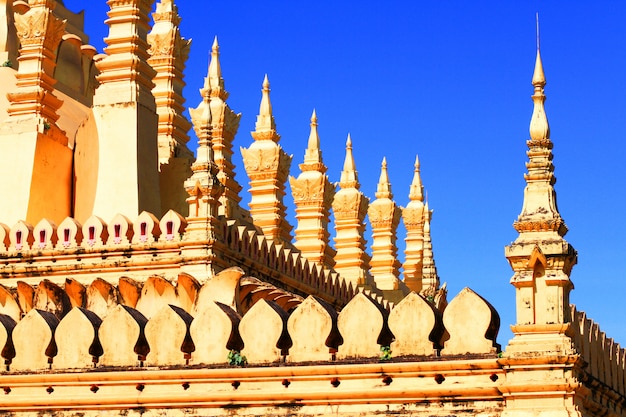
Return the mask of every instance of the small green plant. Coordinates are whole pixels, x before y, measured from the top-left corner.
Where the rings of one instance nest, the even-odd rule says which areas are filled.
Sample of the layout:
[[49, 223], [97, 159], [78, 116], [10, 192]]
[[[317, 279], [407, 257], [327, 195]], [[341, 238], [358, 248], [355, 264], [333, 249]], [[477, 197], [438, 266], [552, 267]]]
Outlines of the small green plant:
[[426, 296], [426, 298], [429, 302], [434, 303], [435, 299], [434, 296], [430, 295]]
[[2, 63], [2, 67], [7, 67], [12, 68], [12, 62], [10, 60], [6, 60], [6, 61]]
[[247, 365], [247, 358], [240, 353], [240, 352], [236, 350], [232, 350], [228, 353], [227, 360], [229, 365], [243, 367]]
[[392, 352], [390, 346], [386, 345], [388, 346], [381, 346], [380, 349], [381, 353], [380, 360], [383, 361], [388, 361], [392, 359]]
[[45, 121], [43, 124], [44, 130], [47, 131], [51, 128], [51, 124], [49, 122]]

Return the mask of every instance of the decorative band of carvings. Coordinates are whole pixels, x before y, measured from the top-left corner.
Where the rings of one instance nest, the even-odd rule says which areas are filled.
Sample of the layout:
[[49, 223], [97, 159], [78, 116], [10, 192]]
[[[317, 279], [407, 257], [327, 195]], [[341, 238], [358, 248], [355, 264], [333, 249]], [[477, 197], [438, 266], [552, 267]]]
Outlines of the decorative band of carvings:
[[567, 227], [564, 222], [560, 217], [556, 219], [534, 220], [515, 221], [513, 225], [516, 231], [520, 233], [524, 232], [541, 231], [557, 231], [560, 235], [564, 235], [567, 231]]
[[529, 148], [536, 147], [543, 147], [547, 148], [552, 149], [553, 145], [553, 144], [550, 139], [546, 138], [541, 138], [543, 139], [532, 139], [527, 141], [527, 145]]

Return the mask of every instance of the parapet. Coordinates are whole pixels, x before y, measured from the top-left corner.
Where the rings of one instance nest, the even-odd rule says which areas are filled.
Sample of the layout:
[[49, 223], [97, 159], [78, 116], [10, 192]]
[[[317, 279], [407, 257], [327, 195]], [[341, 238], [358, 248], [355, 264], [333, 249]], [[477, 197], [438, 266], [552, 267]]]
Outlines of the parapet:
[[[98, 279], [87, 287], [69, 278], [62, 287], [45, 280], [34, 286], [23, 283], [14, 291], [0, 287], [3, 302], [0, 308], [0, 352], [8, 372], [78, 369], [86, 370], [108, 367], [140, 368], [151, 367], [228, 366], [234, 354], [250, 365], [272, 364], [349, 363], [356, 361], [386, 361], [404, 358], [496, 358], [497, 352], [493, 324], [498, 318], [485, 313], [460, 315], [454, 314], [454, 306], [471, 304], [477, 312], [494, 312], [490, 305], [468, 289], [464, 289], [450, 304], [451, 315], [439, 313], [432, 304], [414, 292], [396, 306], [382, 305], [365, 293], [359, 293], [339, 312], [321, 298], [310, 296], [303, 300], [266, 284], [253, 289], [238, 267], [221, 272], [216, 278], [226, 281], [220, 286], [212, 285], [212, 280], [202, 285], [189, 276], [181, 275], [176, 284], [154, 276], [142, 284], [121, 276], [116, 287]], [[241, 301], [254, 291], [263, 294], [243, 313]], [[460, 337], [465, 340], [465, 348], [449, 342]], [[235, 299], [235, 306], [222, 303], [230, 297]]]
[[[256, 277], [273, 288], [282, 288], [303, 298], [310, 294], [323, 298], [337, 308], [343, 306], [355, 293], [355, 289], [336, 273], [306, 259], [293, 247], [269, 241], [255, 229], [237, 221], [219, 224], [221, 240], [209, 243], [186, 236], [187, 219], [170, 209], [160, 220], [149, 212], [143, 212], [133, 220], [119, 213], [108, 222], [94, 215], [81, 224], [69, 216], [58, 225], [44, 218], [34, 226], [24, 221], [19, 221], [11, 227], [0, 223], [0, 266], [8, 286], [15, 286], [18, 280], [30, 281], [31, 276], [43, 276], [61, 286], [68, 274], [88, 285], [97, 277], [112, 283], [117, 281], [121, 272], [140, 282], [144, 282], [155, 274], [170, 280], [176, 280], [189, 269], [189, 265], [201, 264], [210, 266], [209, 276], [196, 276], [201, 283], [234, 264], [241, 266], [247, 275]], [[215, 250], [198, 254], [194, 249], [208, 244]]]
[[573, 342], [584, 362], [583, 368], [587, 376], [585, 384], [595, 389], [606, 391], [611, 398], [617, 393], [622, 397], [626, 396], [626, 350], [602, 331], [597, 323], [587, 317], [585, 312], [576, 310], [575, 306], [571, 304], [571, 330]]

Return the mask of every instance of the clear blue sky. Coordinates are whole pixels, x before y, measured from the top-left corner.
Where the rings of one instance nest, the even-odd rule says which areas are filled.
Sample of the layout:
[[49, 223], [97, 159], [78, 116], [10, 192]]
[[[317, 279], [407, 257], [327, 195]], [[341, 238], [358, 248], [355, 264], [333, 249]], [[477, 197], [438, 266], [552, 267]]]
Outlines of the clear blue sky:
[[[432, 230], [435, 257], [441, 280], [448, 283], [450, 300], [467, 285], [495, 305], [502, 318], [499, 342], [505, 347], [511, 334], [507, 326], [514, 322], [514, 288], [508, 283], [512, 273], [502, 249], [517, 236], [511, 225], [519, 214], [522, 202], [529, 120], [532, 112], [531, 81], [535, 55], [535, 13], [540, 12], [542, 56], [547, 79], [547, 112], [553, 134], [559, 209], [571, 232], [565, 237], [579, 251], [579, 264], [574, 268], [572, 301], [616, 340], [626, 344], [624, 250], [625, 222], [623, 218], [626, 147], [626, 2], [454, 1], [439, 2], [389, 1], [334, 2], [252, 1], [227, 2], [179, 0], [183, 36], [194, 39], [185, 78], [187, 105], [196, 107], [213, 37], [219, 36], [222, 67], [232, 109], [243, 114], [234, 149], [249, 146], [260, 99], [261, 82], [266, 72], [270, 78], [274, 113], [283, 148], [294, 157], [291, 175], [297, 175], [308, 137], [310, 113], [316, 107], [324, 157], [332, 181], [339, 181], [347, 132], [352, 134], [356, 163], [364, 193], [373, 198], [382, 158], [386, 156], [395, 198], [399, 205], [406, 205], [415, 154], [419, 154], [430, 206], [434, 211]], [[66, 0], [66, 5], [76, 11], [84, 7], [91, 43], [101, 50], [107, 28], [102, 24], [107, 8], [104, 0], [93, 2]], [[238, 151], [235, 160], [238, 181], [247, 189], [247, 180]], [[399, 235], [400, 252], [404, 252], [403, 228]]]

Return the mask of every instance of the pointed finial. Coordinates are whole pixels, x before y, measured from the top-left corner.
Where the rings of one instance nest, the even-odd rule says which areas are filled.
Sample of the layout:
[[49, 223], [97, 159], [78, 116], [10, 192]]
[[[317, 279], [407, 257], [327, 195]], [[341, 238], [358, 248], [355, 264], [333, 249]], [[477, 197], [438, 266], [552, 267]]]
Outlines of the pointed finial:
[[[539, 40], [537, 40], [537, 52], [535, 66], [532, 81], [534, 88], [534, 93], [532, 97], [534, 104], [534, 108], [530, 125], [530, 135], [531, 139], [536, 141], [550, 139], [550, 129], [545, 111], [544, 104], [546, 97], [544, 93], [544, 88], [546, 84], [546, 80], [542, 63], [539, 47]], [[537, 22], [537, 37], [539, 33], [538, 28], [538, 19]]]
[[[262, 98], [255, 128], [256, 132], [264, 132], [275, 131], [276, 127], [272, 112], [272, 107], [270, 99], [270, 85], [267, 73], [265, 75], [262, 86]], [[272, 140], [278, 141], [278, 137], [276, 134], [276, 138]]]
[[222, 77], [221, 67], [219, 57], [219, 48], [218, 39], [215, 35], [214, 41], [212, 47], [210, 63], [209, 65], [207, 78], [208, 80], [208, 84], [212, 91], [212, 95], [216, 96], [220, 94], [224, 91], [224, 81]]
[[432, 213], [430, 209], [429, 210], [429, 205], [427, 201], [424, 206], [424, 233], [426, 234], [430, 233], [430, 222], [432, 217]]
[[310, 121], [310, 133], [304, 159], [304, 164], [299, 167], [305, 171], [307, 168], [319, 170], [321, 169], [325, 170], [322, 163], [322, 156], [320, 148], [320, 140], [317, 128], [318, 125], [317, 120], [316, 112], [314, 108]]
[[410, 201], [418, 201], [423, 202], [424, 199], [423, 194], [423, 186], [421, 181], [419, 157], [416, 155], [415, 163], [414, 168], [414, 174], [412, 182], [410, 188], [409, 197]]
[[320, 145], [319, 135], [318, 133], [317, 126], [318, 126], [316, 113], [314, 108], [311, 118], [310, 123], [310, 133], [308, 143], [308, 150], [315, 150], [319, 149]]
[[377, 188], [377, 192], [375, 194], [376, 198], [393, 198], [391, 190], [391, 183], [390, 185], [387, 169], [387, 162], [385, 156], [382, 161], [381, 168], [381, 172]]
[[540, 50], [540, 37], [539, 24], [539, 20], [538, 11], [536, 14], [536, 36], [537, 50]]
[[358, 189], [360, 185], [358, 181], [358, 177], [353, 156], [352, 149], [352, 142], [350, 134], [348, 134], [346, 142], [346, 154], [344, 164], [339, 183], [341, 188], [349, 188], [353, 187]]
[[272, 108], [270, 98], [270, 85], [267, 73], [265, 74], [262, 86], [262, 99], [260, 107], [259, 116], [267, 116], [272, 117]]

